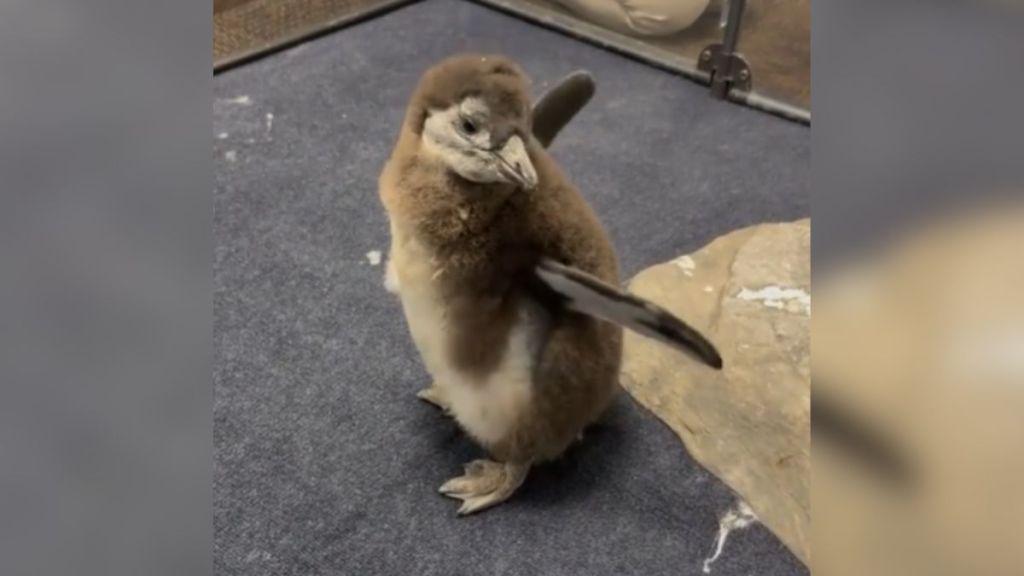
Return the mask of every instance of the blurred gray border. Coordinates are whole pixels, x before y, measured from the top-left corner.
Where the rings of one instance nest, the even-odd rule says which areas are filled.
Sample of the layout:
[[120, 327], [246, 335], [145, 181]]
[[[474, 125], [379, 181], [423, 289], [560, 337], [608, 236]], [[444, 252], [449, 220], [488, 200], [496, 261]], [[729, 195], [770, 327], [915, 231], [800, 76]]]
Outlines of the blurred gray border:
[[816, 276], [882, 246], [913, 225], [986, 202], [998, 196], [1024, 194], [1024, 115], [1021, 111], [1024, 75], [1018, 74], [1024, 52], [1024, 9], [999, 2], [849, 0], [816, 3], [812, 12], [812, 90], [815, 100], [815, 124], [812, 133], [813, 270]]
[[[83, 576], [210, 574], [212, 432], [211, 389], [211, 99], [210, 44], [212, 24], [210, 4], [109, 2], [97, 5], [68, 0], [0, 3], [0, 203], [0, 293], [0, 572], [6, 576], [71, 573]], [[1019, 113], [1024, 77], [1016, 73], [1024, 50], [1019, 7], [987, 3], [851, 0], [816, 3], [813, 12], [813, 259], [815, 273], [916, 220], [987, 200], [1003, 190], [1019, 195], [1024, 183], [1024, 114]]]

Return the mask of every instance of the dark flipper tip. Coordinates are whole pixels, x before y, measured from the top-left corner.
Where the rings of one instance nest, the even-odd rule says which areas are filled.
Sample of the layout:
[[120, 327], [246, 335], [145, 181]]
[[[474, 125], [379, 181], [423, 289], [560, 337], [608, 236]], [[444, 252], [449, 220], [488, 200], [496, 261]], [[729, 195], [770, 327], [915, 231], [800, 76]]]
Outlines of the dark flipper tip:
[[721, 370], [724, 365], [723, 359], [715, 346], [701, 333], [667, 311], [654, 305], [649, 305], [647, 308], [658, 311], [659, 319], [653, 328], [680, 349], [699, 360], [703, 363], [717, 370]]
[[581, 70], [569, 74], [561, 80], [538, 100], [533, 110], [533, 134], [544, 147], [549, 147], [557, 135], [582, 108], [589, 102], [596, 90], [596, 85], [592, 75], [588, 72]]

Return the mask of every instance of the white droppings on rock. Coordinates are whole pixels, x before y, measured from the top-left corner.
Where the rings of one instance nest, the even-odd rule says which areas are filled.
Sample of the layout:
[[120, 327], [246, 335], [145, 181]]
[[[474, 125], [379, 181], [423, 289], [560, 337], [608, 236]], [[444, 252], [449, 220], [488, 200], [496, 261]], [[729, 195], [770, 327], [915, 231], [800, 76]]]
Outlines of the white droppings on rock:
[[684, 274], [687, 276], [692, 277], [697, 264], [694, 261], [691, 256], [685, 255], [673, 261], [678, 267], [682, 269]]
[[708, 293], [712, 293], [714, 290], [713, 286], [709, 285], [706, 285], [704, 288], [704, 292]]
[[380, 264], [382, 257], [381, 251], [377, 250], [372, 250], [366, 253], [366, 257], [368, 261], [371, 266], [376, 266]]
[[274, 118], [274, 114], [268, 112], [265, 117], [266, 125], [266, 135], [269, 139], [270, 131], [271, 133]]
[[715, 562], [721, 554], [728, 536], [734, 530], [746, 528], [759, 520], [746, 502], [740, 501], [736, 509], [727, 511], [720, 520], [718, 532], [715, 546], [715, 550], [712, 556], [704, 560], [702, 571], [706, 574], [710, 574], [711, 570], [711, 564]]
[[234, 150], [229, 150], [225, 152], [225, 159], [229, 162], [235, 162], [237, 159], [237, 152]]
[[228, 138], [228, 133], [226, 132], [222, 132], [217, 135], [217, 137], [218, 139], [223, 140]]
[[744, 288], [735, 296], [740, 299], [750, 301], [761, 301], [764, 306], [796, 313], [810, 314], [811, 308], [811, 296], [806, 291], [796, 288], [784, 288], [777, 286], [769, 286], [756, 290]]
[[228, 104], [243, 105], [250, 105], [252, 101], [248, 95], [244, 95], [233, 98], [221, 100], [223, 102]]

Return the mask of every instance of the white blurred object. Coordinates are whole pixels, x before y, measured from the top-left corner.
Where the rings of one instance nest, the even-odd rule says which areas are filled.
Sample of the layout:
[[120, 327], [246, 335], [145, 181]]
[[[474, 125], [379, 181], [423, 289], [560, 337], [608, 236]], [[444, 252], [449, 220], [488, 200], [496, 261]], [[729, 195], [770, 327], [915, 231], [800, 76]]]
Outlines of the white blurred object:
[[591, 22], [614, 31], [633, 36], [664, 36], [676, 33], [688, 28], [707, 10], [710, 0], [553, 0], [565, 8]]

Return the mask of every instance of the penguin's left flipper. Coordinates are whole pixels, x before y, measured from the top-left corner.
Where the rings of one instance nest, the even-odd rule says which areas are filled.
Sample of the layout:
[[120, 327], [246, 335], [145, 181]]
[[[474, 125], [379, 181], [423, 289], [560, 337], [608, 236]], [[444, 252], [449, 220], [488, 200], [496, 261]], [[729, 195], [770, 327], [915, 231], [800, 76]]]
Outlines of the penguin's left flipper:
[[539, 98], [534, 106], [532, 111], [533, 133], [535, 137], [545, 148], [549, 147], [559, 133], [591, 99], [596, 90], [596, 86], [593, 78], [588, 72], [580, 70], [569, 74]]
[[658, 305], [622, 290], [578, 269], [558, 263], [550, 259], [543, 259], [536, 268], [536, 275], [547, 288], [556, 293], [564, 306], [568, 309], [619, 325], [639, 333], [665, 342], [695, 357], [703, 363], [716, 369], [722, 369], [723, 361], [715, 346], [703, 335], [680, 319]]

